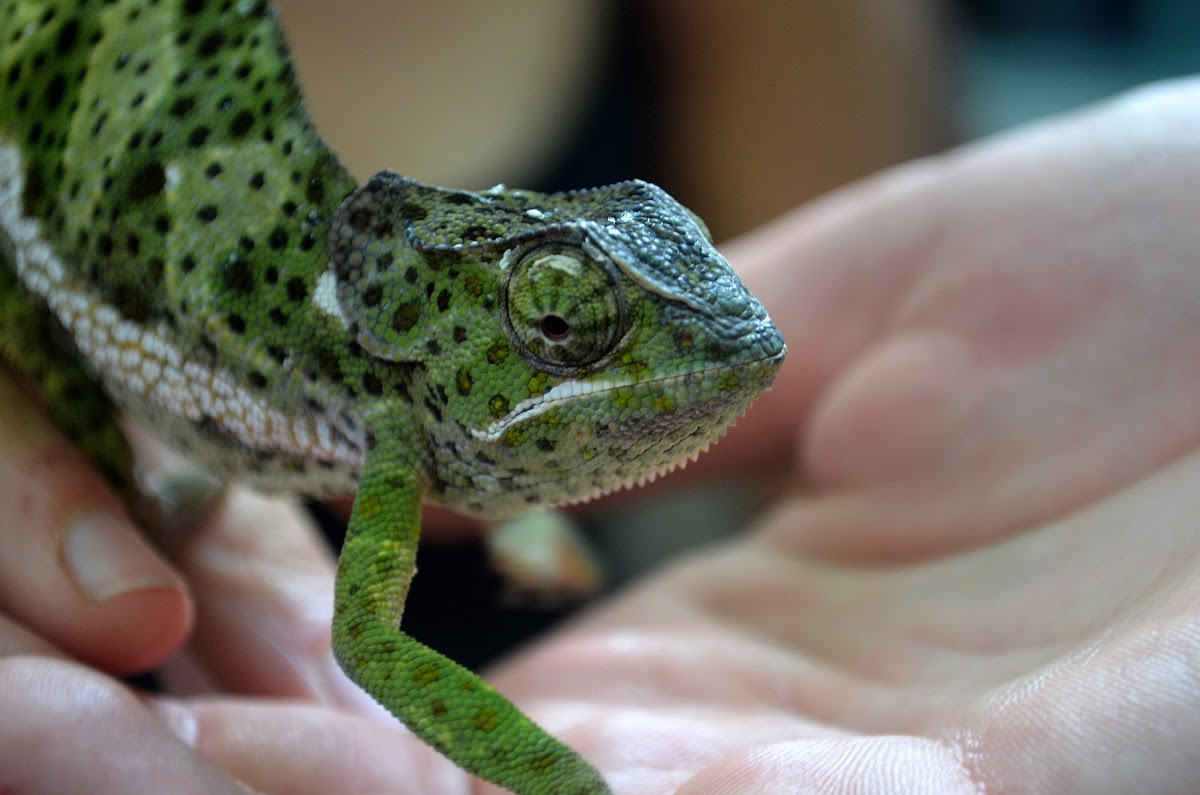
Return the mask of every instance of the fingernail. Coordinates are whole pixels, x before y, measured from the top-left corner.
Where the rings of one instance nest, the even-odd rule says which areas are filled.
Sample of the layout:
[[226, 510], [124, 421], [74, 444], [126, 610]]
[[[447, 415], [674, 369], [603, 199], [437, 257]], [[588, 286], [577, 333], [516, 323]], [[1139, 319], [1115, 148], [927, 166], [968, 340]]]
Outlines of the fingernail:
[[129, 524], [110, 514], [94, 510], [82, 510], [69, 519], [62, 537], [63, 558], [68, 572], [79, 588], [91, 601], [101, 602], [133, 591], [182, 586], [174, 573], [167, 569]]

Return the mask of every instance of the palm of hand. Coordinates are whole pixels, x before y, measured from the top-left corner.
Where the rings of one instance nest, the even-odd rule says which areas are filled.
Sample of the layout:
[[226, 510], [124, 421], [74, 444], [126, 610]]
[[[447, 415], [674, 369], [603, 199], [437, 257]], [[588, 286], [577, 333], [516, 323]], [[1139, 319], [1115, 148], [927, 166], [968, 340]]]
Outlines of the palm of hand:
[[[1200, 577], [1200, 540], [1194, 518], [1200, 511], [1200, 367], [1200, 280], [1193, 257], [1200, 246], [1188, 196], [1200, 169], [1169, 170], [1181, 148], [1196, 163], [1197, 113], [1168, 113], [1170, 124], [1136, 125], [1153, 94], [1078, 123], [1096, 128], [1090, 139], [1065, 124], [951, 163], [911, 168], [860, 195], [835, 200], [794, 225], [796, 249], [819, 255], [806, 273], [764, 272], [754, 289], [777, 298], [794, 359], [756, 418], [757, 444], [769, 446], [789, 421], [804, 463], [807, 488], [779, 501], [748, 542], [689, 562], [585, 623], [584, 631], [512, 669], [501, 687], [638, 705], [604, 711], [599, 733], [572, 739], [610, 747], [617, 791], [703, 793], [825, 791], [1176, 791], [1196, 774]], [[779, 259], [778, 234], [745, 244], [743, 258]], [[1094, 165], [1098, 157], [1134, 179], [1116, 182]]]

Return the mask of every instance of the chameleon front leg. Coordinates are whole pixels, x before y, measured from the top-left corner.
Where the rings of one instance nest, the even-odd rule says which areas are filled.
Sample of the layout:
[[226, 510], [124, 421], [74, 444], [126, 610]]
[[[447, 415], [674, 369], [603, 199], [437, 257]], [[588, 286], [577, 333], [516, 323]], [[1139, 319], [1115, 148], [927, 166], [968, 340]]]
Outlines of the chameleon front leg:
[[477, 675], [399, 630], [399, 620], [414, 571], [422, 492], [421, 477], [411, 462], [412, 452], [393, 435], [379, 435], [368, 453], [340, 558], [335, 591], [333, 645], [336, 658], [346, 674], [420, 737], [460, 767], [481, 778], [523, 795], [611, 795], [600, 774], [584, 759], [544, 731]]

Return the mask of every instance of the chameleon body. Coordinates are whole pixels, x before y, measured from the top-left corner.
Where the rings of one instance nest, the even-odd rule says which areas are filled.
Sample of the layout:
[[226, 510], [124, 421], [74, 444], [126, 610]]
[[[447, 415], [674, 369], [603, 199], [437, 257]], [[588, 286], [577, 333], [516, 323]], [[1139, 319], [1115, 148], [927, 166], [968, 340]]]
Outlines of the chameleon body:
[[499, 188], [481, 193], [443, 190], [384, 171], [358, 187], [319, 138], [306, 115], [280, 30], [269, 6], [252, 0], [1, 0], [0, 5], [0, 348], [9, 364], [42, 384], [49, 411], [120, 488], [135, 493], [132, 460], [113, 419], [118, 412], [131, 413], [222, 478], [316, 496], [357, 492], [337, 576], [332, 646], [345, 672], [417, 734], [467, 771], [519, 793], [589, 795], [610, 792], [595, 769], [528, 719], [480, 678], [400, 631], [399, 620], [414, 564], [422, 500], [487, 517], [505, 517], [536, 506], [576, 501], [654, 476], [703, 450], [771, 383], [784, 356], [784, 342], [762, 308], [712, 246], [702, 223], [662, 191], [641, 181], [554, 195]]

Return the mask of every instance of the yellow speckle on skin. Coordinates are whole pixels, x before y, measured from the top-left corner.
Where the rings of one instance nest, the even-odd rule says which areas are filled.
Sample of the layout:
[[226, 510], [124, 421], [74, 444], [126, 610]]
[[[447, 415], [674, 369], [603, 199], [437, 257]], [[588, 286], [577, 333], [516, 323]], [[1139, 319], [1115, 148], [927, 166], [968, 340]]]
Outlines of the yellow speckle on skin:
[[381, 500], [375, 495], [364, 495], [358, 500], [357, 513], [365, 519], [372, 519], [380, 516], [383, 512], [383, 505]]
[[655, 411], [661, 414], [667, 414], [676, 411], [677, 405], [674, 399], [664, 395], [656, 399], [653, 404]]
[[413, 681], [424, 688], [432, 685], [439, 681], [441, 677], [441, 673], [439, 668], [432, 664], [425, 664], [413, 670]]
[[474, 717], [472, 722], [476, 729], [485, 732], [490, 732], [496, 729], [500, 722], [500, 716], [498, 712], [489, 708], [485, 708], [478, 711]]

